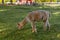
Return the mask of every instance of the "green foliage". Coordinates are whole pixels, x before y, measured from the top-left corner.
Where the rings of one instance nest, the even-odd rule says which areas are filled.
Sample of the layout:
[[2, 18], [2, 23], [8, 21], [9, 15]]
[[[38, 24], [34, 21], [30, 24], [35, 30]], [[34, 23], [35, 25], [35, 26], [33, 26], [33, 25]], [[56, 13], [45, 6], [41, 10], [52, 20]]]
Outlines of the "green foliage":
[[[9, 2], [11, 1], [9, 0], [4, 0], [4, 3]], [[11, 0], [14, 2], [16, 2], [16, 0]], [[0, 0], [0, 3], [2, 3], [2, 0]]]
[[35, 0], [36, 3], [47, 2], [57, 2], [57, 0]]

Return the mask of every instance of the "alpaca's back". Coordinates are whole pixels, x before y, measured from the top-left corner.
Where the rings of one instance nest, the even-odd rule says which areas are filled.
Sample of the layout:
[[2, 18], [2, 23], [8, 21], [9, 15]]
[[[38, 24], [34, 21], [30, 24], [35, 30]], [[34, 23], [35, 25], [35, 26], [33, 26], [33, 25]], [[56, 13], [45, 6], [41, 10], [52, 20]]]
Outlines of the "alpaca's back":
[[33, 11], [29, 13], [27, 17], [29, 18], [29, 20], [35, 21], [43, 19], [44, 20], [48, 19], [49, 17], [49, 12], [44, 10], [36, 10], [38, 11]]

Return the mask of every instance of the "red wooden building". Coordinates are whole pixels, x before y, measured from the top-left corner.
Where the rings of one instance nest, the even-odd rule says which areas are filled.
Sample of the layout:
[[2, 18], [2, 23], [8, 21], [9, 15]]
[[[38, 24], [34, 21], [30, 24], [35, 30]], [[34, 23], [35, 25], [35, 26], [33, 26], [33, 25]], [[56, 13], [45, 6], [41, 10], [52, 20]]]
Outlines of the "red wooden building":
[[19, 5], [25, 4], [29, 4], [29, 5], [33, 3], [33, 0], [17, 0], [17, 4], [21, 4]]

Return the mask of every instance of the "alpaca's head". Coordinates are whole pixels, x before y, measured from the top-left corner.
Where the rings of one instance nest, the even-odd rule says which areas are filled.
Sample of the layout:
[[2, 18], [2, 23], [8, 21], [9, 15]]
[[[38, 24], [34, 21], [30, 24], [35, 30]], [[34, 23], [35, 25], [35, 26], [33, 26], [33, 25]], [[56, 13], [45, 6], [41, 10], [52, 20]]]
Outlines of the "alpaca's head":
[[22, 29], [22, 25], [23, 26], [21, 22], [19, 23], [18, 24], [18, 29]]

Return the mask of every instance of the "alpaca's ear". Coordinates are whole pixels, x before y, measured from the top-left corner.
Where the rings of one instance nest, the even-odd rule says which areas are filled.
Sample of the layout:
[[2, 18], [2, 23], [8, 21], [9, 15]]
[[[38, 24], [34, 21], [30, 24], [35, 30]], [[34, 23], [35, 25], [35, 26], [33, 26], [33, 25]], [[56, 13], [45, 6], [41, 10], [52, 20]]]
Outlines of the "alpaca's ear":
[[19, 25], [17, 26], [22, 27], [23, 26], [21, 22], [17, 24]]
[[19, 22], [18, 25], [20, 25]]

